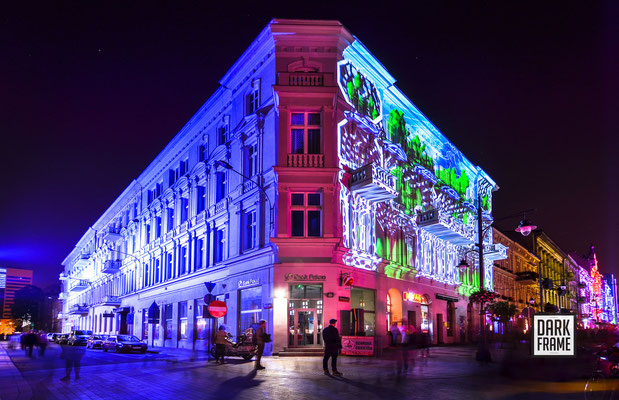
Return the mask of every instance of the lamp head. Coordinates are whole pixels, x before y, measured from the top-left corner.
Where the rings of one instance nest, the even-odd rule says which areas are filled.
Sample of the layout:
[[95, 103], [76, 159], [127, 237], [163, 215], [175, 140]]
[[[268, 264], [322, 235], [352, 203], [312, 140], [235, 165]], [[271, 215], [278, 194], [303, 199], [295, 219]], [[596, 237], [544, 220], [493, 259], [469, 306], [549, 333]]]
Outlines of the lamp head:
[[532, 306], [535, 302], [535, 300], [532, 296], [529, 300], [529, 302]]
[[465, 259], [462, 259], [458, 265], [459, 266], [457, 266], [460, 271], [465, 272], [469, 267], [469, 265]]
[[515, 231], [520, 233], [524, 236], [528, 236], [531, 232], [533, 230], [537, 228], [537, 226], [533, 225], [525, 218], [523, 218], [518, 226], [515, 230]]

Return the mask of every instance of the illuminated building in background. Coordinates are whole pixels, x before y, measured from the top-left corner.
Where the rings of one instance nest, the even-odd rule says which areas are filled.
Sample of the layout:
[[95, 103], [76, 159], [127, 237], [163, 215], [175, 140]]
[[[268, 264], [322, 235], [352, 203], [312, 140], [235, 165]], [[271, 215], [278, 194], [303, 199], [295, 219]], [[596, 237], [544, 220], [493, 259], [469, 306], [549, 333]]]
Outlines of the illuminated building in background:
[[[321, 347], [324, 322], [336, 317], [342, 334], [374, 336], [379, 346], [390, 324], [409, 323], [430, 334], [434, 343], [453, 343], [468, 339], [472, 317], [467, 295], [479, 288], [476, 252], [470, 252], [477, 237], [476, 210], [481, 206], [484, 226], [492, 222], [492, 195], [497, 186], [487, 173], [469, 161], [394, 84], [395, 79], [358, 39], [336, 21], [275, 20], [271, 21], [225, 75], [221, 85], [140, 176], [135, 179], [85, 234], [63, 262], [63, 331], [78, 327], [104, 333], [132, 333], [157, 346], [203, 349], [206, 345], [207, 323], [202, 307], [206, 281], [216, 283], [213, 295], [228, 304], [228, 315], [216, 322], [237, 335], [262, 318], [266, 320], [274, 341], [266, 350], [279, 353], [290, 347]], [[484, 236], [485, 265], [506, 257], [504, 246], [492, 243], [492, 234]], [[159, 325], [148, 324], [148, 310], [154, 301], [159, 306]], [[456, 268], [462, 258], [468, 258], [472, 267], [464, 271]], [[485, 285], [493, 287], [492, 268], [486, 268]]]
[[0, 333], [11, 333], [6, 331], [13, 331], [11, 316], [11, 308], [14, 303], [15, 293], [22, 288], [29, 285], [32, 285], [33, 275], [33, 271], [31, 270], [12, 268], [0, 268], [0, 303], [2, 306], [2, 318], [0, 318]]
[[603, 315], [601, 319], [606, 322], [614, 324], [618, 324], [617, 307], [617, 281], [613, 274], [608, 273], [603, 275], [603, 299], [602, 303]]

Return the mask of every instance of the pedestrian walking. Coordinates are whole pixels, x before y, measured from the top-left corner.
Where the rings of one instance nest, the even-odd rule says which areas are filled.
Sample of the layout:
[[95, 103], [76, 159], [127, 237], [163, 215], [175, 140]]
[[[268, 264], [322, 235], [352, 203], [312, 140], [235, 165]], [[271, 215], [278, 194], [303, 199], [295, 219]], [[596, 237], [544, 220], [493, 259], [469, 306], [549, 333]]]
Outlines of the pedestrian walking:
[[259, 323], [259, 326], [255, 332], [257, 344], [257, 348], [255, 366], [255, 370], [262, 370], [266, 368], [261, 365], [261, 359], [264, 351], [265, 343], [270, 342], [270, 338], [266, 331], [266, 321], [262, 319]]
[[27, 355], [27, 333], [23, 332], [20, 336], [20, 342], [21, 350], [23, 350], [25, 351], [25, 355]]
[[218, 363], [224, 364], [225, 347], [227, 343], [227, 334], [223, 325], [221, 325], [216, 333], [214, 338], [215, 348], [215, 364], [220, 364]]
[[40, 357], [44, 357], [45, 351], [48, 344], [47, 334], [44, 331], [40, 332], [38, 339], [39, 351], [39, 353]]
[[27, 351], [28, 357], [32, 358], [33, 356], [33, 349], [34, 347], [37, 343], [37, 338], [38, 338], [34, 331], [30, 331], [26, 336], [26, 341]]
[[83, 347], [79, 346], [61, 345], [62, 350], [60, 358], [65, 360], [65, 376], [59, 380], [66, 382], [70, 380], [71, 371], [74, 370], [76, 380], [80, 379], [81, 360], [84, 355], [85, 351]]
[[331, 358], [332, 371], [334, 376], [340, 376], [344, 375], [337, 370], [337, 357], [339, 352], [342, 347], [341, 340], [338, 329], [335, 326], [337, 320], [332, 318], [329, 322], [330, 325], [323, 330], [323, 338], [325, 351], [323, 361], [323, 369], [325, 375], [329, 375], [328, 362], [329, 358]]

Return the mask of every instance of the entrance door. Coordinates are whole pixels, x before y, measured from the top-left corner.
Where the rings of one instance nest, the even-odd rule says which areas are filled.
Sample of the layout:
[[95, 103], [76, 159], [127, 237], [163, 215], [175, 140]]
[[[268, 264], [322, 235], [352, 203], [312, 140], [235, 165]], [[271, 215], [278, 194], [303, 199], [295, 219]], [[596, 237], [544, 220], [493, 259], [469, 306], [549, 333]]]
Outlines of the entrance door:
[[317, 314], [316, 309], [294, 309], [294, 322], [293, 343], [293, 347], [316, 346], [318, 345], [318, 336], [317, 322], [316, 318]]
[[438, 313], [437, 316], [437, 325], [436, 329], [437, 333], [437, 344], [443, 344], [443, 314]]

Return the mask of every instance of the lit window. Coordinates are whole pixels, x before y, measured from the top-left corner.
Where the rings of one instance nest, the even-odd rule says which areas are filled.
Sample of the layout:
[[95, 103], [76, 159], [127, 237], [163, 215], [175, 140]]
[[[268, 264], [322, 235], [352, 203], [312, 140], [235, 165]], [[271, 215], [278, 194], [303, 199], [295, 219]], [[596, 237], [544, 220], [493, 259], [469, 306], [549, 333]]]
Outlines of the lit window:
[[305, 112], [303, 113], [291, 113], [291, 131], [290, 140], [291, 144], [290, 151], [291, 154], [321, 154], [321, 126], [320, 113], [311, 113]]
[[185, 301], [179, 303], [179, 307], [178, 336], [179, 339], [188, 339], [187, 320], [187, 302]]
[[291, 236], [300, 237], [319, 237], [322, 235], [321, 222], [321, 193], [291, 193], [290, 207], [291, 213], [290, 217], [291, 231]]
[[258, 169], [257, 144], [249, 146], [245, 146], [244, 151], [244, 161], [243, 166], [244, 172], [243, 170], [244, 175], [251, 178], [257, 173]]
[[223, 261], [224, 257], [225, 240], [224, 229], [217, 229], [214, 234], [215, 234], [214, 263], [217, 263]]

